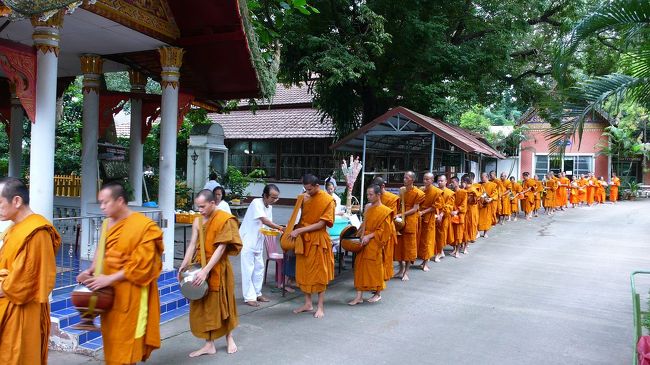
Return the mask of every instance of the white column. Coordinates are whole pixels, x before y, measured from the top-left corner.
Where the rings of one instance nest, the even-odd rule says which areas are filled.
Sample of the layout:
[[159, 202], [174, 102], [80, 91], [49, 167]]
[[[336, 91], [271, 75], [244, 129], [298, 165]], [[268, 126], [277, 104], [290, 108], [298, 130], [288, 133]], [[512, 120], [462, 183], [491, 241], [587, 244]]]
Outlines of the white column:
[[[99, 119], [99, 91], [101, 83], [101, 78], [103, 61], [101, 57], [97, 55], [84, 55], [80, 57], [81, 68], [83, 75], [83, 88], [82, 88], [83, 100], [82, 156], [81, 175], [81, 216], [89, 216], [89, 204], [97, 203], [98, 183], [98, 141]], [[92, 257], [86, 257], [90, 251], [88, 247], [91, 243], [89, 234], [86, 234], [91, 228], [89, 220], [83, 220], [82, 224], [81, 247], [80, 251], [82, 259], [88, 260], [92, 260]]]
[[[142, 206], [143, 182], [143, 154], [142, 131], [142, 99], [136, 98], [130, 98], [131, 117], [130, 132], [129, 155], [129, 181], [133, 189], [134, 199], [135, 206]], [[146, 77], [141, 73], [130, 69], [129, 75], [131, 86], [131, 91], [135, 93], [145, 93]]]
[[183, 49], [174, 47], [162, 47], [159, 49], [160, 55], [160, 62], [162, 67], [161, 78], [162, 95], [161, 108], [160, 147], [159, 174], [159, 192], [158, 197], [159, 205], [163, 215], [163, 238], [165, 251], [163, 265], [163, 270], [172, 270], [174, 262], [174, 222], [176, 163], [177, 123], [178, 112], [179, 72], [182, 61]]
[[59, 47], [59, 30], [63, 22], [63, 12], [59, 12], [46, 21], [41, 21], [36, 17], [32, 18], [32, 24], [34, 28], [33, 39], [37, 51], [36, 92], [35, 122], [32, 126], [31, 131], [30, 172], [30, 205], [33, 211], [52, 221], [53, 215], [55, 132], [57, 71]]
[[21, 177], [22, 161], [22, 149], [23, 127], [24, 112], [19, 99], [16, 97], [15, 93], [12, 93], [11, 104], [10, 129], [9, 144], [9, 161], [8, 176], [19, 178]]

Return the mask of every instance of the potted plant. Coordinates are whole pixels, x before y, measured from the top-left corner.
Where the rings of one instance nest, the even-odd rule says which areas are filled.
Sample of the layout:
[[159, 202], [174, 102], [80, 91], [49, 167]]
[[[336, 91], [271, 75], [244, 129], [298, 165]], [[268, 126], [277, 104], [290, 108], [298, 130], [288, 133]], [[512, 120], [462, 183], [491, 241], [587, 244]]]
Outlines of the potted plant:
[[226, 174], [223, 180], [223, 184], [230, 198], [230, 203], [234, 205], [240, 204], [242, 198], [246, 197], [248, 193], [247, 188], [251, 183], [262, 182], [265, 175], [265, 171], [261, 169], [256, 169], [246, 175], [234, 166], [228, 166]]
[[631, 181], [627, 183], [630, 193], [629, 199], [633, 200], [637, 200], [636, 199], [638, 195], [638, 192], [640, 188], [640, 184], [634, 180], [631, 180]]

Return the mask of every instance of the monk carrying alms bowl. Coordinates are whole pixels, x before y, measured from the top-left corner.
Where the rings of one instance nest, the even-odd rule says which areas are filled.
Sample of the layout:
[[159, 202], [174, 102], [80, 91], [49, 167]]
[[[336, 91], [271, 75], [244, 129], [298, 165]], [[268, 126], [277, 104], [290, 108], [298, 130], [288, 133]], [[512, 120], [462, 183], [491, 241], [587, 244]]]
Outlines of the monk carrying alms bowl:
[[91, 291], [88, 287], [82, 284], [78, 284], [74, 289], [71, 296], [72, 303], [79, 312], [81, 318], [80, 322], [72, 327], [79, 330], [100, 331], [99, 327], [95, 326], [94, 321], [96, 316], [104, 313], [112, 308], [114, 296], [114, 289], [110, 286], [99, 289], [95, 291]]

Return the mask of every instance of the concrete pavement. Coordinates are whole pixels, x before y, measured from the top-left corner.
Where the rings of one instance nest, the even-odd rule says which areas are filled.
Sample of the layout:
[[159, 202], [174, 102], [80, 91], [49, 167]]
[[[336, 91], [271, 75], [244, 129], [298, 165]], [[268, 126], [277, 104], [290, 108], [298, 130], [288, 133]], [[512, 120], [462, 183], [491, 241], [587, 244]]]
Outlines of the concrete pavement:
[[[650, 199], [611, 205], [570, 209], [550, 217], [544, 216], [529, 221], [521, 220], [491, 229], [489, 239], [479, 239], [470, 249], [470, 254], [459, 259], [447, 256], [428, 273], [413, 271], [409, 283], [392, 279], [378, 304], [345, 305], [354, 295], [351, 270], [339, 275], [326, 293], [325, 319], [315, 320], [310, 314], [292, 315], [291, 309], [300, 305], [302, 298], [298, 295], [283, 297], [265, 290], [273, 300], [257, 310], [242, 304], [239, 281], [236, 285], [241, 325], [234, 331], [239, 353], [226, 355], [224, 338], [218, 341], [218, 355], [189, 359], [186, 355], [203, 344], [190, 334], [187, 316], [162, 325], [163, 344], [147, 363], [154, 364], [205, 364], [217, 362], [237, 364], [295, 364], [314, 363], [321, 364], [412, 363], [435, 364], [630, 364], [632, 357], [632, 316], [629, 273], [636, 269], [650, 269], [647, 252], [650, 245]], [[98, 364], [97, 360], [75, 355], [50, 352], [50, 364]], [[239, 273], [238, 258], [232, 264]]]

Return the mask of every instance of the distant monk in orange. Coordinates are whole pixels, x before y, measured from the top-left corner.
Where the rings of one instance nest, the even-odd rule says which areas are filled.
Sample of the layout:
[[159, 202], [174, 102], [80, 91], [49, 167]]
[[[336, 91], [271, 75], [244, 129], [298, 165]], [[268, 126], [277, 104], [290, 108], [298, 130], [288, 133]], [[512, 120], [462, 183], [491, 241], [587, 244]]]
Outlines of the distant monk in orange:
[[493, 215], [492, 211], [493, 207], [492, 201], [498, 198], [498, 189], [496, 184], [488, 180], [488, 173], [481, 173], [482, 192], [483, 192], [479, 198], [479, 212], [478, 231], [482, 232], [481, 237], [488, 238], [488, 231], [492, 228]]
[[48, 340], [50, 332], [50, 306], [48, 297], [55, 285], [56, 271], [55, 255], [59, 248], [61, 239], [57, 231], [43, 216], [33, 213], [29, 206], [29, 190], [20, 180], [13, 178], [0, 179], [0, 220], [13, 222], [0, 236], [0, 363], [4, 365], [30, 365], [47, 364], [48, 352]]
[[434, 259], [435, 262], [439, 262], [442, 257], [444, 257], [444, 246], [453, 244], [453, 233], [451, 225], [452, 211], [454, 210], [455, 196], [453, 191], [446, 187], [447, 185], [447, 180], [445, 175], [438, 175], [436, 179], [439, 189], [442, 190], [441, 203], [437, 222], [436, 233], [436, 244], [435, 251], [436, 255]]
[[534, 212], [534, 216], [537, 217], [539, 209], [541, 208], [542, 194], [544, 191], [544, 184], [539, 179], [538, 175], [535, 175], [534, 178], [536, 185], [535, 195]]
[[[394, 252], [397, 241], [396, 231], [393, 229], [394, 237], [383, 247], [384, 255], [383, 253], [384, 267], [384, 279], [387, 281], [391, 279], [394, 275]], [[398, 215], [399, 198], [400, 197], [390, 192], [385, 189], [385, 180], [381, 177], [376, 177], [372, 180], [372, 184], [380, 186], [381, 190], [381, 203], [386, 206], [394, 212], [394, 216]]]
[[580, 178], [578, 181], [579, 196], [579, 200], [580, 204], [585, 204], [587, 201], [587, 190], [588, 182], [584, 174], [580, 174]]
[[620, 185], [620, 178], [618, 178], [616, 173], [614, 172], [613, 171], [612, 176], [610, 183], [610, 191], [609, 200], [615, 204], [618, 200], [618, 193]]
[[498, 223], [501, 212], [501, 196], [505, 190], [503, 185], [500, 179], [498, 179], [495, 171], [490, 171], [490, 181], [496, 184], [497, 188], [497, 198], [491, 201], [492, 205], [492, 209], [493, 219], [492, 225], [496, 225]]
[[522, 175], [523, 182], [522, 183], [522, 192], [524, 197], [522, 201], [522, 207], [525, 213], [526, 220], [530, 220], [532, 216], [535, 206], [535, 195], [537, 187], [537, 184], [535, 180], [531, 178], [529, 172], [524, 172]]
[[577, 180], [573, 177], [575, 176], [571, 176], [570, 183], [570, 203], [572, 204], [572, 208], [576, 208], [580, 201], [579, 198], [579, 188]]
[[595, 195], [597, 184], [597, 180], [592, 172], [590, 172], [587, 179], [587, 204], [588, 206], [592, 206], [594, 204], [595, 200]]
[[465, 218], [467, 211], [467, 192], [460, 183], [458, 177], [455, 176], [450, 179], [451, 186], [451, 190], [454, 191], [454, 207], [451, 213], [451, 228], [450, 228], [452, 239], [451, 243], [454, 248], [451, 254], [455, 259], [459, 257], [460, 252], [467, 253], [466, 248], [467, 242], [465, 238]]
[[[474, 184], [474, 174], [470, 172], [470, 173], [464, 175], [462, 180], [466, 185], [466, 189], [468, 193], [468, 209], [465, 218], [466, 223], [465, 225], [466, 243], [473, 243], [476, 239], [478, 234], [479, 210], [478, 204], [479, 198], [482, 194], [482, 188], [481, 184]], [[467, 250], [467, 244], [466, 244], [464, 250], [465, 254]]]
[[419, 230], [420, 217], [418, 213], [420, 205], [424, 200], [424, 194], [421, 190], [414, 186], [415, 177], [415, 173], [411, 171], [407, 171], [404, 175], [403, 179], [405, 188], [404, 198], [405, 210], [403, 218], [400, 212], [397, 216], [405, 220], [405, 226], [398, 237], [398, 243], [395, 250], [394, 260], [399, 262], [399, 270], [395, 277], [400, 278], [404, 281], [409, 281], [408, 272], [409, 266], [417, 259], [417, 245]]
[[96, 257], [90, 268], [79, 273], [77, 280], [84, 283], [90, 290], [97, 290], [111, 285], [114, 290], [114, 305], [109, 311], [101, 315], [101, 329], [106, 364], [131, 364], [146, 360], [154, 350], [160, 348], [160, 305], [157, 282], [162, 266], [162, 254], [163, 250], [162, 231], [152, 220], [140, 213], [131, 211], [128, 206], [128, 194], [123, 186], [116, 182], [108, 182], [102, 186], [98, 194], [98, 202], [103, 213], [107, 216], [105, 256], [102, 273], [98, 276], [92, 276], [95, 270]]
[[516, 180], [514, 176], [511, 176], [509, 179], [511, 183], [513, 195], [512, 195], [510, 200], [511, 208], [511, 214], [513, 221], [518, 221], [518, 214], [520, 210], [519, 203], [523, 198], [523, 194], [521, 193], [523, 189], [521, 185]]
[[506, 220], [510, 222], [512, 212], [511, 201], [510, 199], [513, 191], [512, 184], [508, 178], [506, 173], [502, 172], [500, 175], [500, 182], [501, 186], [500, 201], [501, 199], [500, 208], [499, 221], [502, 226]]
[[599, 204], [605, 204], [606, 200], [606, 188], [608, 185], [603, 176], [599, 176], [601, 177], [598, 180], [597, 190], [598, 200]]
[[553, 215], [555, 208], [555, 199], [557, 187], [557, 183], [554, 177], [554, 173], [551, 171], [549, 171], [544, 182], [545, 195], [544, 196], [544, 207], [547, 215]]
[[301, 217], [296, 229], [290, 233], [294, 238], [300, 235], [304, 244], [304, 254], [296, 254], [296, 280], [301, 290], [305, 295], [305, 302], [303, 306], [293, 310], [294, 313], [309, 312], [313, 311], [312, 294], [318, 293], [318, 305], [314, 318], [322, 318], [324, 314], [324, 295], [328, 284], [334, 277], [334, 259], [331, 240], [326, 228], [332, 226], [334, 221], [335, 203], [333, 198], [326, 192], [320, 189], [318, 178], [311, 174], [303, 175], [302, 181], [306, 194], [301, 211]]
[[564, 172], [559, 172], [558, 187], [556, 191], [556, 208], [560, 207], [560, 210], [564, 210], [565, 206], [567, 206], [568, 202], [568, 190], [570, 186], [570, 180], [566, 176]]
[[355, 305], [363, 302], [363, 291], [371, 291], [375, 294], [367, 301], [371, 303], [378, 302], [381, 298], [381, 292], [387, 287], [384, 279], [383, 248], [392, 238], [394, 234], [393, 211], [389, 208], [382, 204], [380, 199], [381, 189], [378, 185], [371, 185], [367, 190], [367, 199], [369, 203], [365, 208], [364, 215], [364, 221], [361, 232], [361, 242], [363, 249], [355, 256], [354, 275], [354, 285], [357, 291], [356, 297], [347, 304], [351, 305]]
[[433, 185], [434, 177], [433, 173], [427, 172], [423, 178], [425, 185], [423, 189], [424, 195], [424, 199], [420, 207], [419, 216], [420, 214], [420, 229], [418, 242], [417, 257], [422, 260], [421, 266], [423, 271], [429, 272], [428, 261], [435, 255], [436, 232], [436, 223], [441, 203], [441, 198], [442, 190]]
[[239, 254], [242, 248], [242, 241], [239, 234], [239, 224], [236, 217], [218, 208], [213, 192], [206, 189], [199, 192], [195, 199], [195, 204], [205, 223], [201, 226], [197, 217], [194, 221], [192, 228], [192, 237], [179, 271], [183, 271], [190, 265], [194, 263], [201, 263], [200, 249], [199, 230], [204, 230], [205, 258], [207, 263], [196, 276], [193, 285], [201, 285], [204, 281], [208, 281], [208, 292], [203, 298], [190, 301], [190, 326], [193, 336], [206, 340], [203, 347], [189, 354], [189, 358], [203, 355], [216, 353], [214, 341], [226, 335], [227, 353], [231, 354], [238, 351], [232, 333], [238, 324], [238, 317], [234, 289], [234, 276], [229, 256], [234, 256]]

